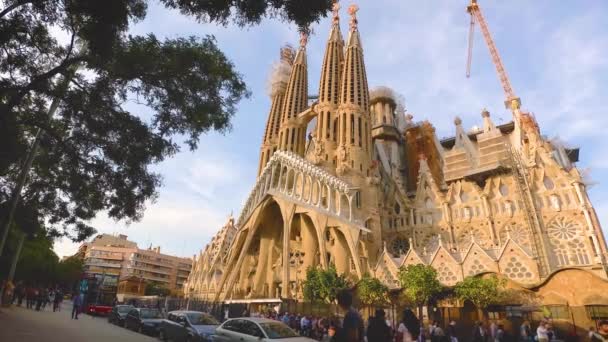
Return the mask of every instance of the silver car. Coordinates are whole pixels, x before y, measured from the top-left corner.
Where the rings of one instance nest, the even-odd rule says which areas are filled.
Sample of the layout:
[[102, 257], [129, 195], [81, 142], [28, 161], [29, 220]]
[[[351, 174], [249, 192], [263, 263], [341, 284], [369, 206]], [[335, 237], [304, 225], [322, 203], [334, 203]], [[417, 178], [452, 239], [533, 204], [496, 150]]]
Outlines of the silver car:
[[264, 318], [252, 318], [246, 317], [244, 318], [238, 318], [230, 319], [226, 321], [216, 329], [215, 333], [212, 337], [213, 342], [248, 342], [271, 341], [278, 340], [288, 342], [313, 342], [316, 340], [300, 336], [294, 331], [282, 322]]

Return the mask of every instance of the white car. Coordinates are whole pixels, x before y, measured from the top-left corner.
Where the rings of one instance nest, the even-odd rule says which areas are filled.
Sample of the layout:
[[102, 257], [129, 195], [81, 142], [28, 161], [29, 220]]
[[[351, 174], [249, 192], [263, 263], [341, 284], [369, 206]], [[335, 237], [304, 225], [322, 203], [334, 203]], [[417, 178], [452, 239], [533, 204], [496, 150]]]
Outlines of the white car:
[[248, 342], [271, 341], [278, 340], [288, 342], [313, 342], [316, 340], [300, 336], [294, 331], [282, 322], [264, 318], [253, 318], [246, 317], [240, 318], [229, 319], [217, 328], [211, 339], [215, 342]]

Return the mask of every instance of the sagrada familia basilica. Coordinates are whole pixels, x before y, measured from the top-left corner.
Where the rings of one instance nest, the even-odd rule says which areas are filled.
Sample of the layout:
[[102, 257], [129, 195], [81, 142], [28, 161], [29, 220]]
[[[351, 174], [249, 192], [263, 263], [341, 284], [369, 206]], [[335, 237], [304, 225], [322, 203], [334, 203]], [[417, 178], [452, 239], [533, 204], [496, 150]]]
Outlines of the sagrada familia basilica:
[[[507, 99], [508, 109], [514, 114], [511, 122], [496, 126], [488, 110], [481, 111], [480, 128], [466, 131], [458, 117], [454, 119], [455, 137], [439, 140], [431, 123], [417, 120], [405, 112], [391, 88], [381, 87], [370, 90], [367, 79], [362, 42], [356, 17], [357, 8], [351, 5], [349, 32], [345, 41], [342, 35], [337, 5], [325, 50], [317, 96], [309, 96], [307, 63], [307, 37], [303, 34], [298, 48], [283, 47], [272, 77], [271, 104], [261, 147], [258, 176], [238, 219], [231, 218], [197, 257], [185, 289], [187, 297], [218, 301], [278, 298], [285, 299], [302, 299], [302, 283], [308, 266], [326, 267], [332, 266], [355, 281], [367, 273], [381, 280], [391, 288], [398, 288], [397, 273], [401, 266], [422, 263], [436, 268], [441, 284], [452, 286], [469, 276], [494, 273], [506, 278], [512, 286], [541, 292], [545, 301], [566, 301], [582, 305], [607, 287], [607, 247], [598, 219], [590, 202], [584, 181], [575, 164], [578, 160], [578, 149], [569, 149], [544, 137], [534, 116], [521, 110], [519, 98]], [[307, 128], [312, 121], [314, 130], [307, 135]], [[576, 277], [576, 284], [567, 284]]]

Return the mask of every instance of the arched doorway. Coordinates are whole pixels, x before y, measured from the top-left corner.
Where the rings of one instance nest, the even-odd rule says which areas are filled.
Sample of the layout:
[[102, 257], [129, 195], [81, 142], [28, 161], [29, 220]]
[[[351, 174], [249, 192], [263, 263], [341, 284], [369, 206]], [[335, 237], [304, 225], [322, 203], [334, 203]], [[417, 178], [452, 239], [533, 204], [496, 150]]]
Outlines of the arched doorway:
[[314, 267], [320, 264], [320, 255], [319, 240], [317, 235], [317, 231], [312, 219], [306, 213], [296, 213], [293, 217], [290, 229], [289, 249], [290, 261], [289, 259], [290, 267], [289, 277], [290, 279], [290, 288], [292, 296], [301, 296], [301, 285], [305, 278], [308, 267]]
[[264, 206], [258, 217], [254, 232], [253, 238], [239, 272], [240, 276], [238, 286], [243, 291], [237, 295], [240, 297], [255, 298], [267, 298], [276, 296], [276, 289], [280, 280], [282, 260], [282, 235], [284, 223], [280, 207], [274, 200], [269, 200]]

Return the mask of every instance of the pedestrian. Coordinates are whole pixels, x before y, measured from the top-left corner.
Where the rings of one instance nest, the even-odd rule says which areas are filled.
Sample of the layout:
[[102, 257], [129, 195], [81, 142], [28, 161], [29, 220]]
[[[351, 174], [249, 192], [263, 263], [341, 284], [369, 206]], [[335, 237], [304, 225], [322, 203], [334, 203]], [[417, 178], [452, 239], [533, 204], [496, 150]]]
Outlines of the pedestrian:
[[446, 337], [444, 332], [442, 328], [439, 326], [439, 322], [438, 321], [434, 321], [432, 325], [430, 330], [431, 334], [431, 342], [445, 342]]
[[310, 337], [310, 321], [306, 315], [303, 315], [300, 321], [301, 336], [302, 335], [306, 337]]
[[[325, 334], [321, 340], [321, 342], [334, 342], [335, 340], [336, 330], [337, 330], [335, 325], [334, 324], [330, 324], [327, 330], [327, 334]], [[368, 341], [371, 342], [373, 341]]]
[[397, 342], [412, 342], [417, 340], [419, 336], [421, 331], [420, 326], [420, 322], [411, 309], [408, 308], [404, 310], [401, 323], [399, 325], [397, 331]]
[[63, 297], [63, 293], [58, 289], [55, 291], [55, 295], [53, 303], [53, 312], [58, 311], [60, 311], [60, 305]]
[[547, 327], [547, 323], [543, 320], [539, 323], [539, 325], [536, 331], [537, 335], [537, 341], [540, 342], [548, 342], [549, 340], [548, 331], [546, 325]]
[[495, 334], [494, 339], [495, 342], [505, 342], [506, 340], [505, 332], [504, 327], [502, 324], [498, 324], [496, 330]]
[[472, 335], [473, 335], [473, 342], [487, 342], [488, 340], [488, 333], [485, 328], [482, 321], [477, 321], [475, 324]]
[[44, 294], [42, 288], [38, 288], [35, 290], [36, 306], [36, 311], [40, 311], [43, 302], [43, 298]]
[[385, 312], [381, 309], [377, 309], [374, 316], [370, 318], [367, 330], [367, 341], [390, 342], [392, 339], [392, 335], [389, 327], [386, 322]]
[[32, 287], [33, 286], [28, 285], [26, 288], [26, 307], [27, 309], [31, 309], [33, 308], [33, 304], [34, 290]]
[[593, 333], [590, 339], [591, 342], [607, 342], [608, 340], [608, 320], [600, 320], [598, 324], [598, 331]]
[[456, 327], [456, 323], [453, 319], [449, 324], [446, 330], [446, 332], [450, 342], [458, 342]]
[[339, 342], [364, 342], [364, 326], [363, 321], [360, 315], [354, 307], [352, 307], [352, 303], [353, 299], [350, 291], [346, 289], [339, 291], [337, 297], [338, 305], [345, 313], [341, 329], [336, 333], [335, 340]]
[[80, 313], [80, 309], [82, 305], [82, 298], [79, 292], [76, 292], [73, 297], [72, 303], [73, 305], [72, 312], [71, 317], [72, 315], [72, 319], [74, 319], [78, 320], [78, 314]]
[[528, 320], [525, 320], [520, 327], [519, 331], [520, 337], [520, 341], [523, 342], [531, 342], [533, 339], [530, 323]]
[[55, 308], [54, 305], [56, 293], [55, 292], [53, 289], [51, 289], [48, 294], [48, 300], [51, 305], [53, 305], [53, 312], [55, 312]]

